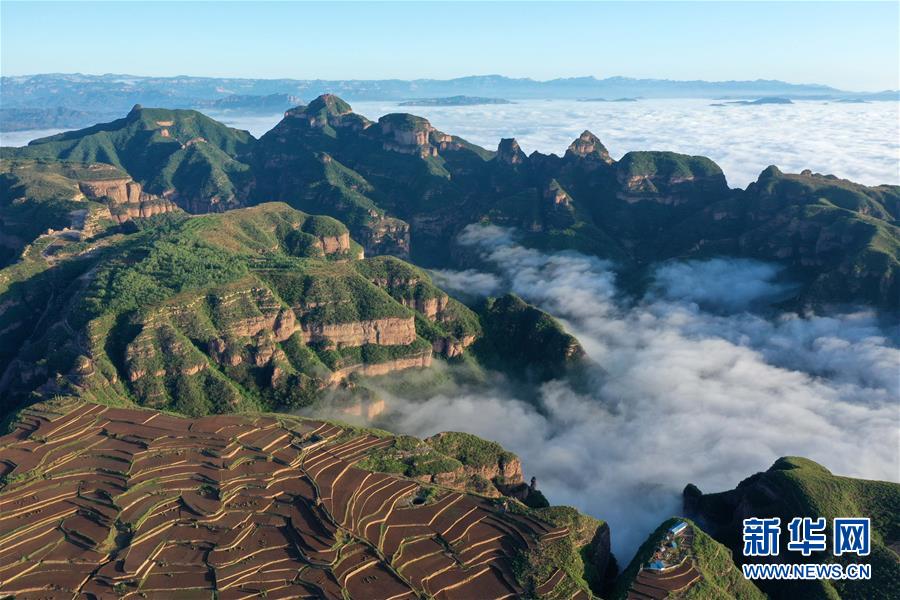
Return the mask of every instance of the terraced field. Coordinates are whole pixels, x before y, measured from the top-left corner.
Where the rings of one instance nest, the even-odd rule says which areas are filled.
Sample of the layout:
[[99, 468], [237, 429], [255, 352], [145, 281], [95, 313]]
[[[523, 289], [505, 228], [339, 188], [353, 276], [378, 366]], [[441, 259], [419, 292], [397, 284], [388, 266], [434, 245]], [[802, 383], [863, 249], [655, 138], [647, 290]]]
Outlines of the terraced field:
[[677, 565], [664, 570], [642, 569], [632, 583], [627, 595], [627, 600], [661, 600], [685, 591], [701, 578], [701, 574], [696, 565], [691, 550], [693, 539], [693, 530], [689, 527], [687, 532], [678, 539], [687, 552], [681, 563]]
[[[188, 419], [150, 410], [115, 408], [69, 400], [56, 400], [21, 411], [9, 434], [0, 439], [0, 473], [5, 483], [0, 490], [0, 594], [22, 598], [211, 598], [366, 598], [508, 598], [524, 593], [511, 568], [515, 556], [568, 534], [568, 530], [504, 509], [504, 502], [442, 489], [428, 496], [415, 480], [363, 470], [353, 465], [372, 451], [396, 443], [391, 436], [347, 429], [328, 423], [287, 417], [234, 415]], [[540, 589], [547, 596], [569, 576], [558, 568]]]

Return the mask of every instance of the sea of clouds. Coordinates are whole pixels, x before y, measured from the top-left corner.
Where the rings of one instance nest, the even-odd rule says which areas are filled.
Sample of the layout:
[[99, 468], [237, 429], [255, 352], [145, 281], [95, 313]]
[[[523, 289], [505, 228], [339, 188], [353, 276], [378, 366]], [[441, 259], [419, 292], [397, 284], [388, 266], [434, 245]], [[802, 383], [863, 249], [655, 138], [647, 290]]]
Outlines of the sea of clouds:
[[582, 342], [590, 361], [587, 385], [563, 379], [541, 385], [536, 396], [525, 397], [501, 380], [488, 384], [443, 386], [434, 393], [381, 391], [389, 407], [378, 423], [394, 431], [424, 436], [447, 430], [467, 431], [499, 442], [522, 457], [527, 477], [533, 475], [553, 504], [568, 504], [610, 522], [614, 549], [624, 563], [663, 518], [681, 512], [681, 491], [689, 481], [710, 492], [733, 488], [742, 478], [769, 467], [779, 456], [798, 455], [816, 460], [837, 474], [900, 481], [900, 403], [898, 375], [900, 336], [896, 327], [885, 325], [873, 312], [861, 311], [828, 315], [761, 312], [757, 309], [787, 291], [777, 266], [748, 260], [718, 259], [660, 265], [650, 291], [638, 301], [621, 296], [609, 262], [576, 253], [544, 253], [518, 245], [511, 229], [472, 225], [460, 236], [460, 243], [478, 248], [493, 272], [435, 271], [435, 281], [451, 292], [490, 295], [511, 290], [554, 315]]
[[755, 180], [763, 169], [774, 163], [786, 172], [799, 172], [807, 168], [816, 172], [829, 173], [869, 185], [900, 183], [900, 102], [874, 102], [862, 104], [827, 103], [823, 101], [795, 101], [792, 105], [710, 106], [721, 101], [701, 99], [662, 99], [631, 102], [523, 101], [514, 104], [449, 107], [402, 107], [390, 103], [360, 102], [353, 105], [355, 111], [373, 118], [391, 112], [411, 112], [428, 118], [436, 128], [494, 150], [502, 137], [515, 137], [526, 153], [537, 151], [562, 155], [569, 144], [586, 128], [598, 136], [616, 159], [633, 150], [667, 150], [708, 157], [720, 164], [731, 187], [743, 187]]
[[[615, 159], [632, 150], [667, 150], [710, 157], [722, 167], [731, 187], [745, 187], [772, 163], [789, 173], [809, 169], [870, 185], [900, 183], [900, 103], [888, 101], [859, 104], [830, 103], [822, 101], [795, 101], [793, 105], [710, 106], [718, 101], [702, 99], [676, 99], [629, 102], [585, 102], [558, 100], [528, 100], [506, 105], [431, 107], [403, 107], [395, 102], [353, 102], [354, 111], [373, 119], [392, 112], [411, 112], [428, 118], [436, 128], [494, 150], [502, 137], [515, 137], [525, 151], [563, 154], [568, 145], [586, 128], [599, 136]], [[226, 112], [209, 115], [231, 126], [248, 130], [258, 138], [282, 119], [282, 114], [254, 115]], [[18, 146], [60, 130], [0, 133], [0, 145]]]

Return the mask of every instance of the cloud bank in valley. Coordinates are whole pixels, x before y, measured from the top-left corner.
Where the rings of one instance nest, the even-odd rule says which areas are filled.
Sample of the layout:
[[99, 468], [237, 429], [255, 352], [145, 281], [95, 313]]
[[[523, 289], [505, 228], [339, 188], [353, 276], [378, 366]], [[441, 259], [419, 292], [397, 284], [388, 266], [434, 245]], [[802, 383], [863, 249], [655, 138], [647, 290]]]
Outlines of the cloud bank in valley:
[[[822, 101], [795, 101], [793, 105], [709, 106], [714, 101], [701, 99], [641, 100], [637, 102], [583, 102], [559, 100], [527, 100], [508, 105], [403, 107], [394, 102], [352, 102], [355, 111], [373, 119], [392, 112], [412, 112], [430, 119], [437, 128], [493, 150], [502, 137], [516, 137], [525, 152], [561, 153], [586, 128], [598, 135], [616, 159], [633, 150], [667, 150], [710, 157], [721, 166], [731, 187], [745, 187], [772, 163], [789, 173], [806, 169], [835, 175], [869, 185], [900, 184], [900, 103], [891, 101], [860, 104], [829, 103]], [[249, 115], [238, 112], [213, 112], [209, 115], [235, 128], [246, 129], [258, 138], [280, 121], [282, 114]], [[0, 135], [0, 145], [20, 146], [33, 139], [62, 131], [54, 130], [7, 132]]]
[[798, 172], [808, 168], [816, 172], [829, 173], [869, 185], [900, 183], [900, 102], [875, 102], [863, 104], [827, 103], [823, 101], [796, 101], [791, 105], [770, 105], [713, 107], [710, 100], [678, 100], [672, 99], [631, 102], [519, 101], [515, 104], [456, 107], [400, 107], [396, 103], [376, 102], [353, 102], [354, 110], [371, 118], [391, 112], [411, 112], [426, 117], [439, 129], [491, 149], [504, 137], [516, 137], [525, 152], [561, 153], [583, 130], [588, 129], [600, 137], [615, 159], [632, 150], [669, 150], [694, 155], [708, 156], [721, 166], [731, 187], [743, 187], [755, 180], [765, 167], [774, 163], [787, 172]]
[[689, 481], [709, 492], [732, 487], [743, 478], [767, 467], [781, 455], [804, 455], [841, 474], [880, 479], [898, 480], [898, 383], [896, 366], [900, 361], [896, 331], [888, 337], [873, 313], [862, 312], [828, 316], [781, 314], [766, 318], [744, 309], [781, 292], [777, 267], [752, 261], [723, 259], [664, 265], [656, 274], [656, 286], [638, 303], [627, 303], [617, 297], [615, 279], [608, 262], [575, 253], [546, 254], [517, 245], [510, 231], [492, 226], [469, 226], [459, 242], [481, 248], [484, 258], [497, 269], [494, 274], [440, 272], [438, 280], [450, 290], [497, 292], [507, 288], [556, 315], [581, 340], [593, 364], [588, 389], [577, 388], [564, 379], [541, 386], [536, 405], [516, 396], [503, 385], [446, 388], [426, 398], [389, 396], [388, 428], [422, 436], [446, 430], [468, 431], [497, 441], [522, 457], [527, 475], [536, 475], [542, 488], [554, 504], [569, 504], [611, 522], [614, 548], [626, 562], [637, 546], [664, 517], [680, 512], [680, 492]]

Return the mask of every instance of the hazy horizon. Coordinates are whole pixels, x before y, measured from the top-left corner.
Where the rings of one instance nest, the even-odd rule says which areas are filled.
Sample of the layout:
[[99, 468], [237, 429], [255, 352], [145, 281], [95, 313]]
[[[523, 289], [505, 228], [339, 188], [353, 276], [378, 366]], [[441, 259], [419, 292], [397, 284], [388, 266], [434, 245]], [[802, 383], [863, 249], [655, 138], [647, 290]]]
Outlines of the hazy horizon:
[[[139, 73], [157, 77], [172, 73], [203, 73], [209, 77], [373, 80], [378, 79], [454, 79], [477, 71], [542, 80], [579, 76], [647, 78], [716, 81], [769, 79], [791, 82], [814, 82], [851, 91], [877, 91], [900, 88], [900, 39], [896, 27], [900, 13], [898, 3], [795, 2], [783, 3], [730, 2], [470, 3], [391, 3], [237, 2], [218, 4], [213, 11], [208, 3], [95, 2], [2, 2], [0, 73], [9, 76], [42, 73]], [[136, 35], [129, 22], [153, 27], [153, 35]]]
[[47, 76], [126, 77], [157, 79], [178, 79], [182, 78], [201, 79], [211, 79], [277, 81], [283, 80], [292, 81], [343, 81], [352, 82], [379, 81], [452, 81], [466, 79], [499, 77], [511, 80], [528, 80], [539, 83], [585, 79], [593, 79], [597, 81], [616, 80], [704, 83], [724, 84], [729, 83], [764, 82], [775, 82], [799, 86], [824, 86], [843, 92], [856, 92], [868, 94], [890, 91], [900, 91], [900, 85], [894, 88], [864, 90], [839, 88], [817, 81], [793, 81], [764, 77], [752, 79], [708, 79], [692, 78], [680, 79], [661, 77], [636, 77], [625, 74], [614, 74], [599, 76], [587, 74], [581, 75], [549, 77], [545, 78], [517, 77], [502, 73], [473, 73], [454, 77], [442, 78], [421, 76], [405, 78], [353, 78], [331, 77], [324, 78], [277, 76], [265, 77], [239, 76], [234, 77], [186, 73], [158, 74], [144, 74], [132, 72], [86, 72], [82, 71], [56, 72], [45, 71], [12, 75], [2, 74], [2, 77], [11, 79]]

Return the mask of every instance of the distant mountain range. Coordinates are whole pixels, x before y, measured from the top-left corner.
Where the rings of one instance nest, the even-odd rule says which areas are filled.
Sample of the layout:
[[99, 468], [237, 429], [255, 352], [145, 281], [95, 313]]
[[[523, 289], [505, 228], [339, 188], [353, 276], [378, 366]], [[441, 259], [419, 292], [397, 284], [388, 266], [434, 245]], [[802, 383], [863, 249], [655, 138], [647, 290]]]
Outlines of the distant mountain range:
[[3, 108], [65, 108], [79, 110], [127, 111], [135, 103], [176, 108], [209, 108], [209, 102], [233, 96], [268, 96], [282, 94], [297, 96], [308, 101], [323, 93], [336, 93], [349, 100], [408, 100], [462, 95], [511, 99], [570, 99], [640, 97], [645, 98], [685, 98], [752, 99], [767, 96], [816, 99], [828, 99], [897, 100], [899, 91], [873, 93], [850, 92], [819, 84], [794, 84], [776, 80], [732, 81], [682, 81], [655, 79], [575, 77], [538, 81], [527, 78], [511, 78], [498, 75], [470, 76], [446, 80], [428, 79], [406, 80], [324, 80], [216, 78], [183, 76], [169, 77], [147, 77], [117, 74], [95, 75], [73, 74], [41, 74], [24, 76], [1, 77]]

